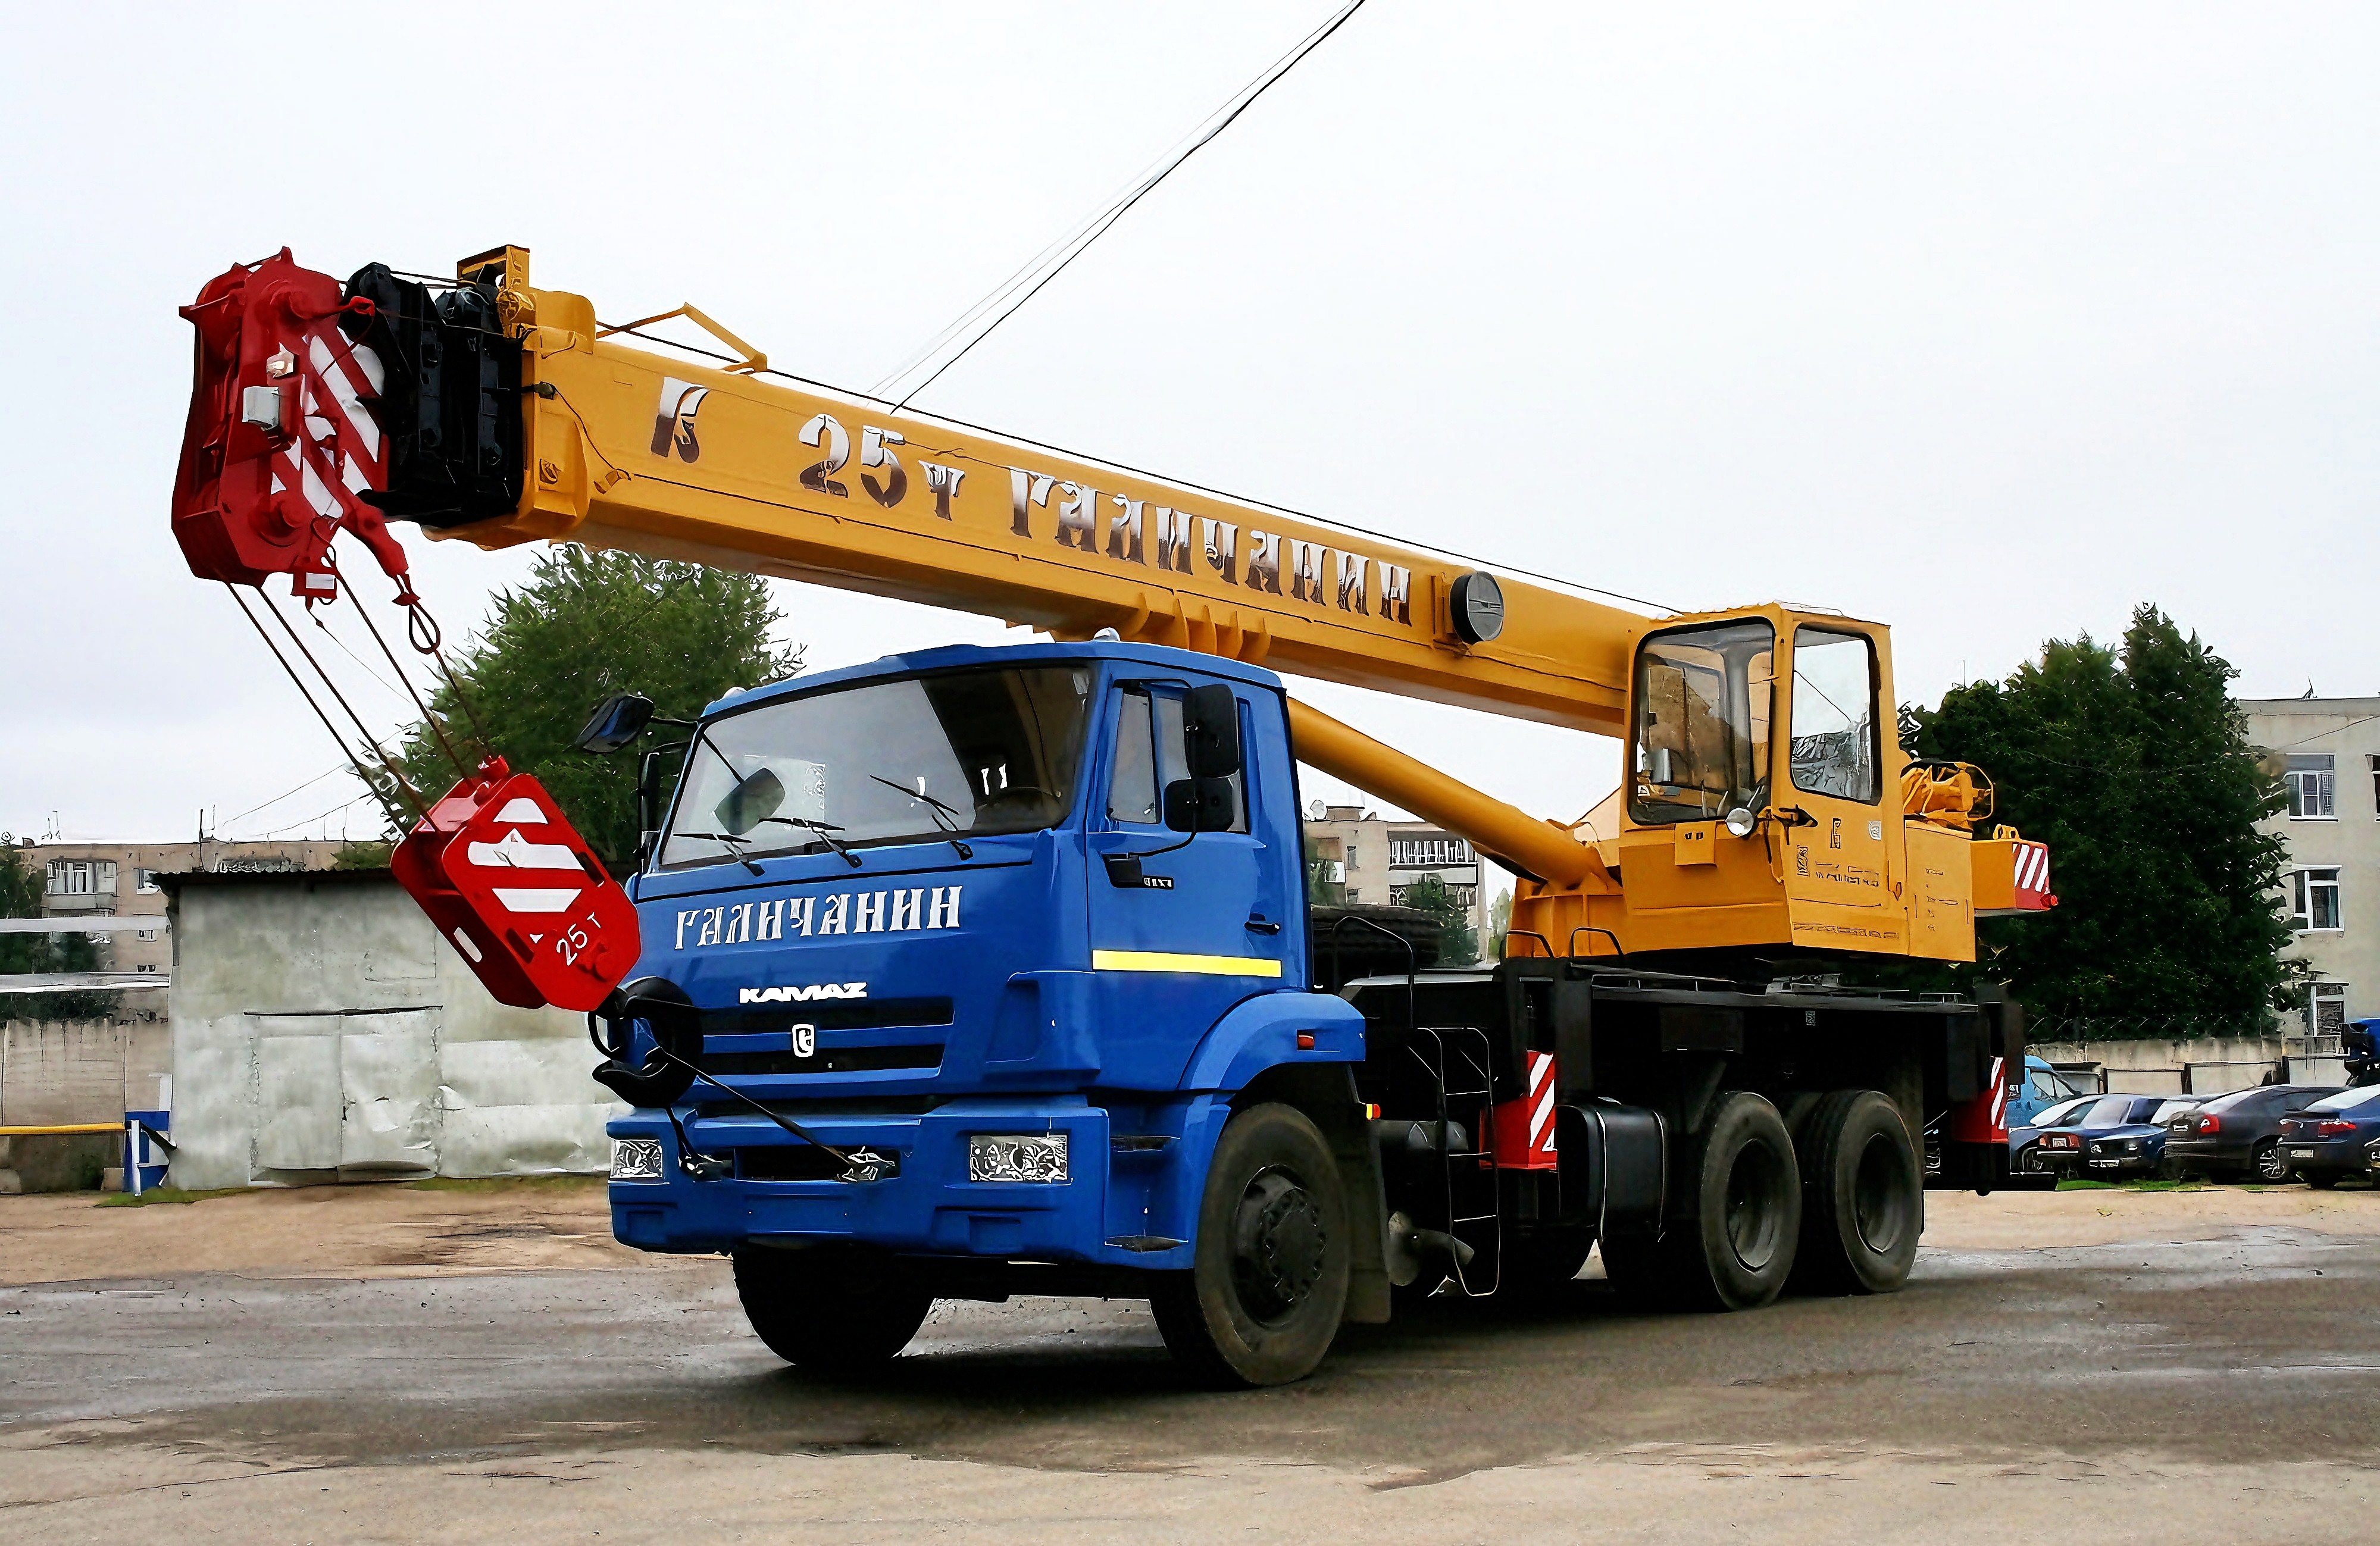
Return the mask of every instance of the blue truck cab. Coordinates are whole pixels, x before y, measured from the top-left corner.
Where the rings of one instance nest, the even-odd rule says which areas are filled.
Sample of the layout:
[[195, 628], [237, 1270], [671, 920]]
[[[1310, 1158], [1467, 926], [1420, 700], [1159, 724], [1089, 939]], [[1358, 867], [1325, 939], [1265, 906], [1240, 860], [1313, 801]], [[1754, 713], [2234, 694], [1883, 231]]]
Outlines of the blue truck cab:
[[[938, 649], [777, 683], [713, 703], [692, 735], [669, 816], [631, 885], [644, 944], [636, 976], [614, 998], [608, 1069], [639, 1109], [613, 1122], [613, 1226], [622, 1242], [649, 1251], [735, 1253], [740, 1279], [755, 1318], [764, 1338], [801, 1344], [804, 1315], [844, 1339], [896, 1259], [930, 1268], [936, 1294], [1113, 1290], [1192, 1268], [1205, 1176], [1234, 1099], [1269, 1081], [1329, 1114], [1359, 1111], [1349, 1069], [1365, 1057], [1364, 1018], [1343, 997], [1310, 988], [1302, 835], [1283, 688], [1270, 671], [1176, 648], [1102, 642]], [[1312, 1266], [1314, 1230], [1348, 1228], [1308, 1196], [1275, 1195], [1236, 1224], [1269, 1232], [1287, 1299]], [[680, 1047], [710, 1078], [689, 1083], [654, 1056], [662, 1027], [692, 1024]], [[1200, 733], [1236, 744], [1228, 773], [1196, 776]]]

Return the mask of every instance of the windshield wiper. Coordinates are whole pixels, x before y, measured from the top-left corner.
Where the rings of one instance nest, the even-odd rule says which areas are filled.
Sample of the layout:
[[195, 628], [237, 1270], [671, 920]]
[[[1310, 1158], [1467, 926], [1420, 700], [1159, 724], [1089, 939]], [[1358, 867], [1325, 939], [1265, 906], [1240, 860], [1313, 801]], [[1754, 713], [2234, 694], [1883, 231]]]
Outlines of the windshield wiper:
[[937, 825], [962, 859], [973, 858], [973, 849], [957, 835], [956, 809], [922, 790], [913, 790], [894, 780], [871, 773], [867, 776], [876, 781], [926, 805]]
[[762, 818], [763, 822], [786, 825], [816, 833], [829, 847], [853, 867], [861, 867], [862, 861], [832, 834], [845, 829], [838, 825], [800, 818], [771, 816]]
[[759, 864], [747, 855], [738, 839], [724, 833], [680, 830], [674, 836], [700, 839], [713, 840], [726, 847], [738, 863], [757, 876], [765, 874]]

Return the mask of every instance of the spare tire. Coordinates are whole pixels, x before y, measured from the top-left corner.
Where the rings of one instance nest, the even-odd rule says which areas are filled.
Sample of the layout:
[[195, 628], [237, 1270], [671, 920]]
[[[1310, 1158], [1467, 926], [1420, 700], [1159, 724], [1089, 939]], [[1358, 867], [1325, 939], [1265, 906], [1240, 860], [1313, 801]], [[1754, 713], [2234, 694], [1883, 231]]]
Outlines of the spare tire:
[[1309, 909], [1310, 980], [1326, 991], [1336, 992], [1349, 981], [1376, 976], [1398, 976], [1439, 963], [1445, 926], [1437, 915], [1417, 909], [1377, 904], [1317, 905]]

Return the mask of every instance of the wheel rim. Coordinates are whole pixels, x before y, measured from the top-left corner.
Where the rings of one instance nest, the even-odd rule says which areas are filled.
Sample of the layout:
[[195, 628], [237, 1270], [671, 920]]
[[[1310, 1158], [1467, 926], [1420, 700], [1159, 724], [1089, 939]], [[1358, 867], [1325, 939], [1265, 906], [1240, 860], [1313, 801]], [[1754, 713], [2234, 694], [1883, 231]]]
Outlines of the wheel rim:
[[1892, 1254], [1908, 1227], [1907, 1187], [1900, 1153], [1887, 1133], [1873, 1133], [1861, 1151], [1853, 1178], [1852, 1213], [1855, 1228], [1869, 1250], [1879, 1255]]
[[1744, 1268], [1756, 1274], [1768, 1266], [1776, 1254], [1783, 1233], [1781, 1213], [1778, 1205], [1779, 1179], [1784, 1172], [1779, 1157], [1765, 1142], [1754, 1141], [1739, 1149], [1730, 1166], [1726, 1190], [1725, 1227], [1730, 1249]]
[[1275, 1323], [1291, 1315], [1308, 1299], [1323, 1276], [1329, 1242], [1327, 1226], [1318, 1205], [1294, 1175], [1270, 1167], [1252, 1178], [1234, 1213], [1233, 1281], [1243, 1308], [1259, 1323]]
[[2281, 1160], [2277, 1144], [2266, 1144], [2257, 1151], [2254, 1163], [2257, 1173], [2265, 1180], [2276, 1181], [2286, 1178], [2287, 1166]]

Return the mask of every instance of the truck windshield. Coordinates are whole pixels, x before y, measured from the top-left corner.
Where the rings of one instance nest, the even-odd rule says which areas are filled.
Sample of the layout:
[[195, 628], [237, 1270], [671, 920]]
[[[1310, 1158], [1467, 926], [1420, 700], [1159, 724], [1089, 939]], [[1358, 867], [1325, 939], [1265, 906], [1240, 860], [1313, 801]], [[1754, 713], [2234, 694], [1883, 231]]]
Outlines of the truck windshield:
[[688, 755], [681, 790], [657, 862], [665, 870], [748, 857], [1036, 830], [1064, 820], [1072, 806], [1092, 674], [1084, 665], [964, 670], [866, 684], [776, 700], [708, 722]]
[[1775, 634], [1766, 620], [1746, 621], [1672, 631], [1649, 637], [1639, 648], [1635, 676], [1630, 811], [1633, 819], [1645, 825], [1718, 819], [1737, 807], [1757, 811], [1766, 806]]

